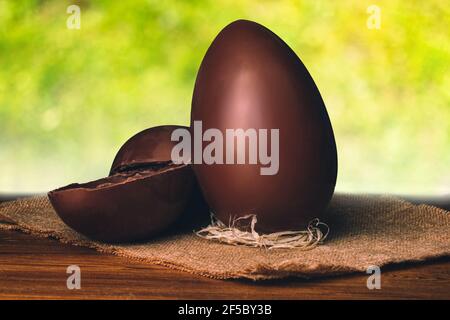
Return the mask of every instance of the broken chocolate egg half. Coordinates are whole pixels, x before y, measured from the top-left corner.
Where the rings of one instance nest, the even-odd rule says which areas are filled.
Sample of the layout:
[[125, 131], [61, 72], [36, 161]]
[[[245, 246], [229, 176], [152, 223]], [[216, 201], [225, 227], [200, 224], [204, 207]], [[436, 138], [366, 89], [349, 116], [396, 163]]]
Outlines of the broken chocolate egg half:
[[92, 239], [107, 242], [123, 242], [145, 240], [163, 232], [181, 215], [188, 205], [193, 191], [196, 187], [195, 177], [189, 165], [183, 164], [174, 164], [171, 160], [171, 151], [176, 142], [171, 142], [171, 133], [180, 126], [161, 126], [145, 130], [130, 138], [120, 149], [114, 160], [109, 176], [95, 181], [80, 184], [76, 183], [48, 192], [49, 200], [59, 216], [66, 224], [78, 232]]

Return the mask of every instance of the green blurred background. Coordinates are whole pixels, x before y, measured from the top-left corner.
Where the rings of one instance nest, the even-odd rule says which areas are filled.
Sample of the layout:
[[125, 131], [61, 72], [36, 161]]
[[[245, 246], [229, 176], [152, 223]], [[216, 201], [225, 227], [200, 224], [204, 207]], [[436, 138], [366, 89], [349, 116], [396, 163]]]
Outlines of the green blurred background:
[[[190, 1], [60, 1], [0, 0], [0, 178], [0, 192], [21, 192], [44, 191], [73, 182], [82, 182], [105, 176], [116, 152], [123, 142], [138, 131], [151, 126], [163, 124], [188, 124], [192, 91], [198, 67], [207, 48], [217, 33], [228, 23], [239, 18], [246, 18], [266, 25], [287, 42], [301, 58], [317, 83], [328, 109], [336, 135], [339, 159], [338, 191], [426, 194], [450, 193], [450, 77], [448, 68], [450, 60], [450, 7], [446, 1], [360, 1], [242, 1], [234, 0]], [[67, 7], [75, 3], [81, 7], [81, 30], [71, 30], [66, 27]], [[381, 29], [370, 29], [365, 25], [369, 15], [366, 11], [370, 4], [377, 4], [381, 10]]]

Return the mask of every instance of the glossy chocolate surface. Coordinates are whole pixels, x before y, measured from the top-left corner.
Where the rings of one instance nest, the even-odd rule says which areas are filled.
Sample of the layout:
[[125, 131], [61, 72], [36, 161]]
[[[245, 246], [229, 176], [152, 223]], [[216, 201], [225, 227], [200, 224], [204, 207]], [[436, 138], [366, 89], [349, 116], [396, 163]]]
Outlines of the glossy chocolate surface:
[[54, 208], [63, 221], [73, 229], [92, 239], [109, 242], [123, 242], [145, 240], [160, 234], [176, 221], [188, 209], [192, 202], [193, 192], [199, 194], [193, 172], [189, 165], [175, 165], [170, 160], [172, 144], [170, 137], [172, 130], [179, 127], [173, 126], [165, 126], [145, 130], [128, 140], [118, 153], [112, 167], [110, 176], [94, 181], [82, 184], [74, 184], [49, 192], [48, 196]]
[[149, 164], [166, 163], [171, 161], [171, 152], [173, 147], [177, 142], [171, 141], [171, 135], [173, 131], [178, 128], [187, 128], [180, 126], [169, 125], [154, 127], [144, 130], [131, 137], [119, 150], [113, 162], [111, 169], [111, 174], [131, 168]]
[[203, 129], [217, 128], [224, 133], [226, 129], [280, 129], [278, 175], [260, 175], [260, 165], [248, 164], [231, 165], [213, 164], [194, 164], [194, 171], [206, 200], [217, 217], [225, 223], [232, 217], [255, 213], [258, 218], [257, 229], [264, 231], [303, 229], [313, 217], [323, 218], [323, 213], [334, 191], [337, 173], [337, 154], [333, 130], [322, 98], [311, 76], [297, 55], [275, 34], [261, 25], [250, 21], [238, 20], [225, 27], [214, 40], [203, 59], [196, 80], [192, 103], [191, 124], [197, 120], [202, 121]]

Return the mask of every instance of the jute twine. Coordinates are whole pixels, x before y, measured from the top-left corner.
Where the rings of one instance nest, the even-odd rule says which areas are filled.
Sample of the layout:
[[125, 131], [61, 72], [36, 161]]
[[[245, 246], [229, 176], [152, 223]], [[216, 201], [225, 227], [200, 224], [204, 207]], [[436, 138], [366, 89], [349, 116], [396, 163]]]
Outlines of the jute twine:
[[[328, 235], [329, 231], [328, 225], [322, 222], [317, 218], [311, 221], [305, 230], [275, 232], [267, 234], [259, 234], [255, 229], [257, 221], [257, 214], [249, 214], [244, 216], [231, 219], [228, 226], [219, 220], [211, 213], [211, 224], [195, 233], [204, 239], [217, 241], [237, 246], [242, 245], [252, 247], [262, 247], [268, 249], [292, 249], [296, 248], [306, 250], [312, 249], [317, 245], [322, 243]], [[236, 225], [242, 221], [244, 227], [238, 228]], [[249, 227], [250, 231], [246, 231], [245, 225]], [[324, 233], [321, 229], [321, 227], [326, 230]]]
[[[254, 234], [250, 229], [249, 234], [242, 234], [242, 240], [246, 245], [230, 245], [222, 235], [237, 231], [226, 229], [231, 226], [216, 224], [195, 227], [201, 237], [194, 233], [192, 229], [173, 231], [147, 242], [115, 245], [96, 242], [82, 236], [65, 225], [56, 214], [46, 196], [31, 198], [0, 204], [0, 228], [20, 230], [39, 236], [56, 238], [65, 243], [90, 247], [102, 252], [115, 254], [131, 259], [135, 259], [217, 279], [236, 278], [247, 278], [255, 280], [281, 278], [290, 276], [307, 277], [327, 276], [352, 272], [365, 272], [369, 266], [376, 265], [380, 267], [392, 263], [421, 261], [442, 256], [450, 255], [450, 216], [448, 211], [425, 205], [416, 205], [388, 196], [335, 194], [328, 210], [326, 223], [329, 227], [330, 232], [317, 221], [313, 221], [306, 233], [290, 232], [273, 235], [269, 237]], [[268, 249], [275, 238], [278, 243], [277, 249]], [[247, 221], [257, 223], [252, 216], [247, 216]], [[219, 237], [214, 240], [204, 239], [208, 236]], [[226, 233], [216, 234], [217, 227]]]

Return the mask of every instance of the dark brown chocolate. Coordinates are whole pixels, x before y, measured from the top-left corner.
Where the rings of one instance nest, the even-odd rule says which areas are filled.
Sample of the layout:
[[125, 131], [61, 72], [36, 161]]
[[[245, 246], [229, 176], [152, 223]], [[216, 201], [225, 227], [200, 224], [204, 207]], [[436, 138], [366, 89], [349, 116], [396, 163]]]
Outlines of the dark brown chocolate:
[[171, 149], [173, 144], [170, 140], [171, 132], [178, 126], [164, 126], [145, 130], [128, 140], [119, 151], [113, 163], [110, 176], [102, 179], [82, 184], [74, 184], [49, 192], [48, 196], [54, 208], [63, 221], [70, 227], [92, 239], [109, 242], [122, 242], [144, 240], [159, 234], [165, 230], [176, 221], [192, 202], [191, 197], [198, 199], [198, 190], [194, 175], [189, 165], [175, 165], [170, 160]]
[[[296, 54], [276, 35], [262, 25], [250, 21], [238, 20], [225, 27], [214, 40], [202, 61], [196, 80], [192, 103], [191, 128], [195, 120], [202, 121], [203, 129], [217, 128], [225, 135], [225, 129], [279, 129], [279, 172], [274, 175], [260, 175], [260, 165], [248, 164], [231, 165], [215, 164], [193, 164], [194, 171], [206, 200], [217, 217], [225, 223], [231, 218], [253, 213], [258, 217], [257, 230], [268, 231], [303, 229], [313, 217], [323, 218], [323, 214], [334, 191], [337, 173], [337, 155], [334, 135], [325, 106], [318, 89], [308, 71]], [[210, 142], [204, 142], [204, 147]]]
[[161, 163], [163, 164], [171, 161], [171, 152], [173, 147], [178, 142], [171, 142], [171, 135], [174, 129], [187, 127], [168, 125], [164, 126], [153, 127], [142, 131], [131, 137], [119, 150], [113, 162], [110, 173], [113, 174], [130, 168], [149, 165], [149, 163], [156, 164]]

